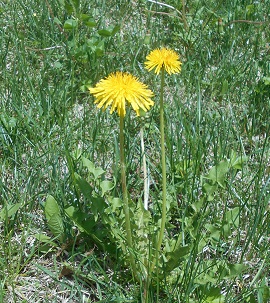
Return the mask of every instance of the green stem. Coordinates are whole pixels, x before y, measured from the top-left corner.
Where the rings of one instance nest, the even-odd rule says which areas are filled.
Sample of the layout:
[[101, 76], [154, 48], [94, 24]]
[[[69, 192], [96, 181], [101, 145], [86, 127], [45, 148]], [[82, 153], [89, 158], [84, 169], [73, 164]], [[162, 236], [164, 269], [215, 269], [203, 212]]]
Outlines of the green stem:
[[163, 99], [164, 91], [165, 73], [164, 66], [161, 70], [161, 81], [160, 102], [160, 134], [161, 152], [162, 174], [162, 213], [160, 230], [156, 249], [157, 250], [157, 254], [159, 254], [165, 230], [166, 214], [166, 167], [165, 148], [165, 144], [164, 123], [164, 104]]
[[133, 244], [131, 231], [130, 218], [128, 200], [128, 195], [126, 181], [126, 167], [125, 162], [124, 141], [124, 117], [120, 117], [120, 154], [121, 174], [121, 178], [123, 197], [123, 206], [125, 217], [125, 225], [127, 240], [129, 260], [131, 264], [133, 275], [136, 279], [138, 278], [137, 273], [136, 267], [135, 260], [132, 250], [133, 250]]

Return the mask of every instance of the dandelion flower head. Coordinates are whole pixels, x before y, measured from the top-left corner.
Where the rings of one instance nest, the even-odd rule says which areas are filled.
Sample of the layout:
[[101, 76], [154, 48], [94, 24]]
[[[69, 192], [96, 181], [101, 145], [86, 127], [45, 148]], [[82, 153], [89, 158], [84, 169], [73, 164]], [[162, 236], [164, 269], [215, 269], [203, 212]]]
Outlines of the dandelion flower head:
[[182, 62], [180, 61], [179, 56], [176, 52], [170, 49], [166, 48], [159, 48], [161, 49], [156, 49], [150, 52], [150, 53], [146, 58], [147, 61], [145, 63], [146, 68], [150, 71], [155, 68], [155, 69], [154, 73], [159, 74], [161, 69], [164, 67], [168, 74], [172, 74], [179, 73], [181, 70], [181, 66]]
[[107, 78], [101, 80], [97, 83], [95, 87], [89, 89], [90, 93], [96, 98], [94, 102], [99, 109], [103, 107], [104, 111], [108, 106], [111, 106], [110, 111], [111, 115], [116, 109], [119, 116], [124, 117], [126, 113], [126, 102], [131, 105], [138, 117], [140, 114], [140, 109], [146, 112], [149, 108], [155, 104], [151, 99], [153, 96], [153, 92], [144, 84], [140, 82], [137, 78], [130, 74], [117, 71], [118, 72], [110, 74]]

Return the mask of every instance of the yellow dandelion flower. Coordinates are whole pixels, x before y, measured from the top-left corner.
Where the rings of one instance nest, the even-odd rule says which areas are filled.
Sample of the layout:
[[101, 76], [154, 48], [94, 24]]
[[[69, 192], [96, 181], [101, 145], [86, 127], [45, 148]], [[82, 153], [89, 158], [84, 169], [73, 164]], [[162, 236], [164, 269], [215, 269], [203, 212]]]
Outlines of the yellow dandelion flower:
[[150, 99], [153, 97], [153, 93], [146, 85], [142, 83], [135, 77], [128, 73], [118, 72], [111, 74], [106, 78], [97, 83], [95, 87], [89, 89], [90, 93], [94, 95], [96, 99], [95, 99], [94, 103], [100, 108], [104, 107], [104, 111], [108, 106], [111, 106], [110, 113], [111, 115], [117, 108], [118, 116], [124, 117], [126, 113], [126, 100], [132, 107], [139, 117], [140, 113], [140, 109], [146, 111], [150, 109], [150, 107], [154, 105], [154, 102]]
[[146, 57], [147, 61], [145, 63], [146, 68], [150, 71], [155, 68], [155, 69], [154, 73], [159, 74], [161, 69], [164, 67], [166, 71], [170, 74], [172, 74], [179, 73], [181, 70], [181, 66], [182, 62], [180, 61], [179, 56], [175, 51], [166, 48], [162, 48], [160, 49], [156, 49], [150, 52], [150, 54]]

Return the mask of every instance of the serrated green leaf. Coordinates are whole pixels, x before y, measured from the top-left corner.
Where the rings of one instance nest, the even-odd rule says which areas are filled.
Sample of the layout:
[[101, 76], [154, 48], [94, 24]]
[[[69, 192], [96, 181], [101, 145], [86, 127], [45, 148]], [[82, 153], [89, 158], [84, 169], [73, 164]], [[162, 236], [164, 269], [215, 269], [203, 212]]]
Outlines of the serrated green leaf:
[[169, 252], [166, 256], [167, 260], [165, 269], [166, 273], [169, 273], [174, 269], [180, 265], [183, 260], [184, 257], [189, 254], [190, 250], [191, 250], [191, 246], [183, 246], [179, 245], [179, 246], [175, 248], [172, 252]]

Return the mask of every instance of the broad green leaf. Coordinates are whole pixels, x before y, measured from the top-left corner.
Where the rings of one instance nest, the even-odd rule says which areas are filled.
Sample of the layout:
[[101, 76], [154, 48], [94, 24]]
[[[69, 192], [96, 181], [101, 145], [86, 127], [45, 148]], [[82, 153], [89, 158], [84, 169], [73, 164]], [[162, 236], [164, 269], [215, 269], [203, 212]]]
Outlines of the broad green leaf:
[[183, 246], [179, 245], [179, 246], [175, 248], [172, 252], [170, 252], [166, 255], [167, 261], [165, 266], [166, 266], [165, 270], [168, 274], [169, 273], [174, 269], [180, 265], [183, 260], [184, 257], [190, 253], [191, 247], [192, 246]]
[[44, 243], [51, 242], [51, 238], [48, 236], [44, 234], [40, 234], [42, 233], [39, 234], [35, 234], [34, 237], [39, 241]]
[[50, 229], [54, 236], [60, 239], [61, 240], [63, 239], [63, 235], [64, 231], [63, 221], [60, 215], [58, 214], [54, 214], [53, 217], [52, 215], [48, 221], [48, 225]]
[[203, 250], [206, 245], [207, 247], [208, 242], [203, 238], [202, 237], [198, 244], [198, 253], [199, 253]]
[[224, 237], [228, 238], [232, 233], [233, 229], [232, 231], [231, 226], [230, 224], [224, 224], [222, 227], [222, 229]]
[[225, 279], [230, 279], [236, 277], [242, 273], [246, 268], [247, 270], [247, 266], [243, 264], [232, 264], [228, 263], [224, 265], [219, 267], [220, 278]]
[[56, 200], [50, 195], [48, 195], [45, 204], [45, 209], [44, 207], [45, 214], [48, 224], [49, 227], [54, 236], [59, 238], [60, 242], [61, 241], [63, 240], [64, 232], [64, 227], [63, 222], [58, 204]]
[[109, 26], [108, 28], [99, 30], [98, 33], [101, 36], [107, 37], [112, 36], [120, 30], [120, 26], [118, 25], [114, 26]]
[[7, 219], [5, 218], [10, 218], [17, 213], [17, 212], [21, 206], [21, 203], [17, 203], [15, 204], [8, 204], [4, 206], [0, 213], [0, 218], [3, 220]]
[[225, 296], [221, 294], [217, 297], [208, 297], [202, 302], [205, 303], [224, 303], [225, 301]]
[[93, 217], [89, 217], [84, 213], [75, 209], [73, 206], [71, 206], [67, 208], [66, 207], [65, 212], [79, 230], [87, 234], [93, 239], [96, 244], [100, 246], [104, 249], [106, 244], [103, 243], [102, 239], [98, 237], [95, 231], [96, 222], [95, 222]]
[[241, 170], [243, 168], [244, 162], [245, 164], [248, 160], [248, 157], [246, 156], [240, 156], [238, 157], [234, 151], [232, 151], [230, 159], [230, 164], [233, 169]]
[[73, 13], [75, 11], [79, 9], [80, 1], [81, 0], [70, 0], [68, 1], [64, 1], [65, 6], [65, 10], [67, 11], [69, 15]]
[[270, 77], [264, 77], [263, 80], [265, 85], [270, 85]]
[[210, 224], [206, 223], [208, 224], [205, 224], [205, 228], [210, 232], [210, 237], [217, 241], [219, 241], [221, 232], [220, 233], [220, 229], [214, 225]]
[[52, 216], [56, 214], [60, 214], [60, 210], [57, 202], [52, 195], [48, 195], [46, 199], [45, 206], [45, 215], [47, 220], [49, 221]]
[[114, 186], [113, 182], [105, 180], [101, 182], [100, 185], [100, 186], [102, 190], [102, 196], [107, 192], [112, 190], [114, 187]]
[[88, 234], [92, 234], [91, 233], [95, 224], [94, 220], [85, 220], [88, 218], [87, 214], [75, 209], [74, 206], [71, 206], [67, 208], [66, 207], [65, 212], [67, 215], [73, 222], [78, 229], [82, 232], [84, 232]]
[[240, 210], [239, 206], [234, 208], [226, 212], [226, 218], [227, 222], [235, 227], [238, 227], [239, 225], [239, 220], [240, 214], [239, 216]]
[[54, 245], [51, 244], [55, 242], [49, 242], [51, 243], [47, 242], [49, 243], [39, 244], [38, 247], [38, 251], [41, 253], [46, 254], [53, 251], [53, 247], [55, 251], [56, 248], [57, 250], [57, 246], [60, 247], [57, 245], [56, 244]]
[[77, 26], [77, 21], [73, 19], [69, 19], [65, 21], [63, 28], [66, 30], [72, 30], [76, 28]]
[[214, 297], [219, 297], [221, 293], [221, 289], [217, 287], [213, 286], [214, 287], [211, 287], [205, 291], [205, 293], [206, 297], [211, 298], [209, 297], [216, 298]]
[[116, 34], [118, 32], [119, 32], [121, 27], [119, 26], [121, 25], [115, 25], [111, 33], [112, 36]]
[[102, 215], [107, 206], [106, 202], [105, 202], [104, 198], [100, 197], [92, 197], [92, 202], [91, 209], [94, 215], [95, 219], [96, 222], [97, 220], [99, 215]]
[[[251, 293], [248, 298], [246, 302], [251, 303], [258, 303], [253, 293]], [[268, 301], [267, 301], [263, 303], [268, 303]]]
[[93, 20], [95, 19], [91, 19], [87, 21], [84, 21], [84, 24], [88, 27], [92, 28], [96, 26], [98, 24]]
[[262, 303], [265, 303], [270, 302], [270, 288], [269, 283], [267, 277], [264, 277], [260, 283], [258, 292], [260, 293], [262, 299]]
[[104, 54], [104, 49], [105, 47], [103, 39], [102, 42], [101, 40], [95, 48], [95, 51], [96, 55], [100, 57], [101, 56]]
[[239, 263], [241, 264], [227, 264], [229, 271], [228, 278], [232, 278], [237, 276], [241, 274], [247, 267], [246, 265]]
[[111, 36], [111, 32], [112, 33], [110, 30], [106, 29], [101, 29], [103, 30], [99, 30], [98, 33], [100, 36], [104, 36], [107, 37]]
[[84, 166], [87, 168], [89, 172], [93, 174], [95, 179], [96, 179], [100, 176], [106, 172], [101, 168], [95, 168], [94, 164], [91, 161], [84, 157], [82, 157], [82, 161]]
[[88, 170], [88, 171], [92, 173], [95, 168], [94, 164], [93, 163], [93, 162], [82, 156], [82, 160], [83, 164]]
[[207, 196], [207, 201], [213, 201], [214, 199], [214, 194], [217, 189], [217, 183], [216, 183], [213, 185], [212, 185], [208, 183], [204, 183], [203, 186], [203, 190]]
[[81, 177], [76, 173], [74, 174], [76, 182], [78, 185], [82, 193], [86, 199], [91, 200], [93, 188], [92, 187], [86, 180]]
[[119, 198], [111, 198], [113, 199], [109, 199], [109, 201], [112, 207], [112, 210], [114, 213], [116, 209], [122, 207], [123, 203], [123, 201]]
[[91, 18], [93, 17], [87, 14], [82, 14], [81, 13], [80, 18], [85, 25], [91, 28], [96, 26], [97, 24], [93, 18]]
[[51, 239], [51, 238], [46, 235], [42, 234], [37, 234], [33, 236], [39, 241], [38, 248], [39, 252], [46, 253], [47, 253], [52, 250], [53, 246], [55, 248], [59, 246]]
[[221, 187], [225, 188], [225, 177], [229, 170], [229, 165], [228, 161], [221, 161], [220, 163], [210, 169], [209, 173], [205, 176], [206, 178], [218, 183]]
[[195, 202], [191, 204], [191, 206], [195, 212], [199, 212], [203, 205], [205, 200], [206, 199], [203, 198], [199, 199]]

